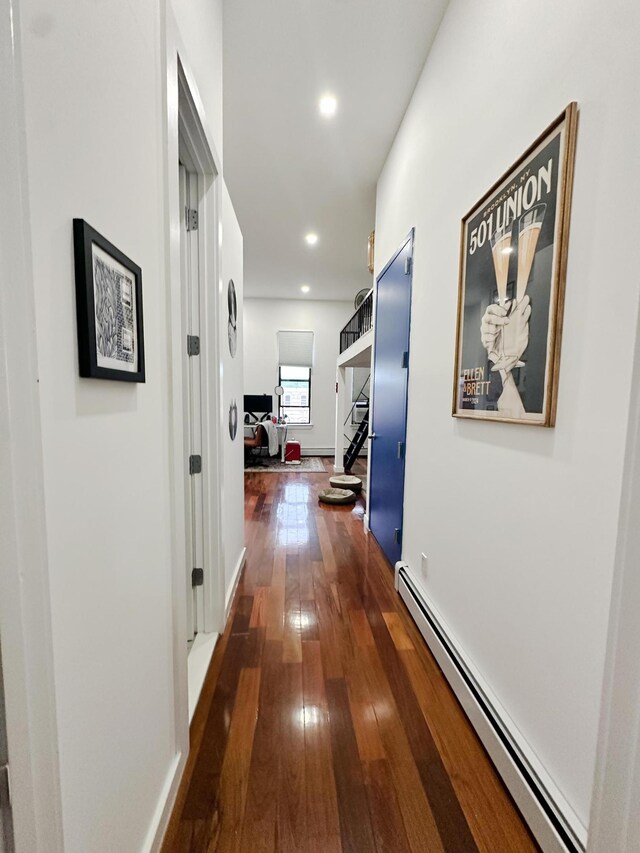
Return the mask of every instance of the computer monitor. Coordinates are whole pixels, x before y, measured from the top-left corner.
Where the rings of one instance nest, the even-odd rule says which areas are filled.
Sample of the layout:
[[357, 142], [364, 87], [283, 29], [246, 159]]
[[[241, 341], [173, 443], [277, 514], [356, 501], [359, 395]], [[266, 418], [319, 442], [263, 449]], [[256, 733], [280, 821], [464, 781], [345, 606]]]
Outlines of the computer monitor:
[[264, 394], [266, 395], [244, 395], [244, 412], [253, 415], [257, 420], [260, 415], [267, 415], [273, 412], [273, 396]]

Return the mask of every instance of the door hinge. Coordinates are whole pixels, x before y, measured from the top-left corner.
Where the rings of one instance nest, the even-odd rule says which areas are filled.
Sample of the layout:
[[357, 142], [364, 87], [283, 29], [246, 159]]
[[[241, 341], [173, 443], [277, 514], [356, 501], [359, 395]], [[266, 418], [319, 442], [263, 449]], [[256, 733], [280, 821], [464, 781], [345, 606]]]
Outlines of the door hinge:
[[410, 274], [412, 265], [412, 259], [409, 255], [405, 259], [404, 271], [405, 275], [406, 275]]
[[186, 231], [193, 231], [198, 230], [198, 222], [199, 218], [197, 209], [185, 208]]
[[395, 528], [394, 533], [394, 542], [397, 544], [401, 545], [402, 543], [402, 529], [400, 528]]
[[397, 444], [397, 459], [399, 460], [403, 458], [404, 456], [404, 451], [405, 445], [403, 441], [399, 441]]
[[187, 335], [187, 351], [189, 356], [196, 356], [200, 355], [200, 340], [199, 336], [191, 335]]
[[204, 573], [203, 568], [194, 568], [192, 571], [191, 581], [192, 579], [192, 587], [196, 587], [203, 586], [204, 580]]
[[11, 790], [9, 768], [9, 764], [0, 766], [0, 811], [5, 806], [8, 810], [11, 806]]
[[202, 469], [202, 459], [201, 455], [190, 455], [189, 460], [189, 474], [192, 475], [201, 473]]
[[406, 369], [409, 365], [409, 355], [408, 351], [404, 351], [402, 355], [401, 363], [401, 367]]

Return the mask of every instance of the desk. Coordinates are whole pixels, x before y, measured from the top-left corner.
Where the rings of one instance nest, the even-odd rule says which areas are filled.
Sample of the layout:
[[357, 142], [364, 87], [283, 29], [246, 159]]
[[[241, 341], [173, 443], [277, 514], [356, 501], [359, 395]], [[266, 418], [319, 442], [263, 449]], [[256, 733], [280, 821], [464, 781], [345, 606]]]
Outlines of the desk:
[[285, 463], [285, 453], [288, 428], [288, 424], [277, 424], [278, 441], [281, 448], [281, 462]]
[[[278, 443], [281, 449], [280, 454], [282, 463], [285, 463], [285, 453], [288, 430], [288, 424], [277, 424], [276, 426], [278, 439]], [[258, 424], [254, 423], [252, 424], [244, 424], [244, 437], [253, 437], [255, 434], [255, 429]]]

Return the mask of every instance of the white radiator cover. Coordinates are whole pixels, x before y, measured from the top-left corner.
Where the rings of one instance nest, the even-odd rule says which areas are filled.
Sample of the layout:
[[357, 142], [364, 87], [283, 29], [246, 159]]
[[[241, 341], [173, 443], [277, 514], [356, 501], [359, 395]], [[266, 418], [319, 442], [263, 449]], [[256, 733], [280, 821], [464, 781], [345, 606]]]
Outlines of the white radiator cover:
[[398, 561], [395, 568], [395, 586], [488, 753], [501, 777], [544, 853], [581, 853], [586, 849], [587, 830], [560, 792], [524, 738], [449, 630], [434, 607], [412, 579], [408, 564]]

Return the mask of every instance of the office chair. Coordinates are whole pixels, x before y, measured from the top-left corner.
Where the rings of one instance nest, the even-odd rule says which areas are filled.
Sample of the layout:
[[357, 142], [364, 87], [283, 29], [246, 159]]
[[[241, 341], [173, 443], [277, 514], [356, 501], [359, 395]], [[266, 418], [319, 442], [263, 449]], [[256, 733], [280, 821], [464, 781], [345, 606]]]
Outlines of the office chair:
[[[268, 448], [269, 442], [267, 432], [260, 422], [255, 425], [254, 435], [252, 438], [244, 437], [245, 461], [245, 466], [252, 457], [261, 457], [265, 448], [268, 455]], [[260, 463], [254, 462], [257, 466]]]

